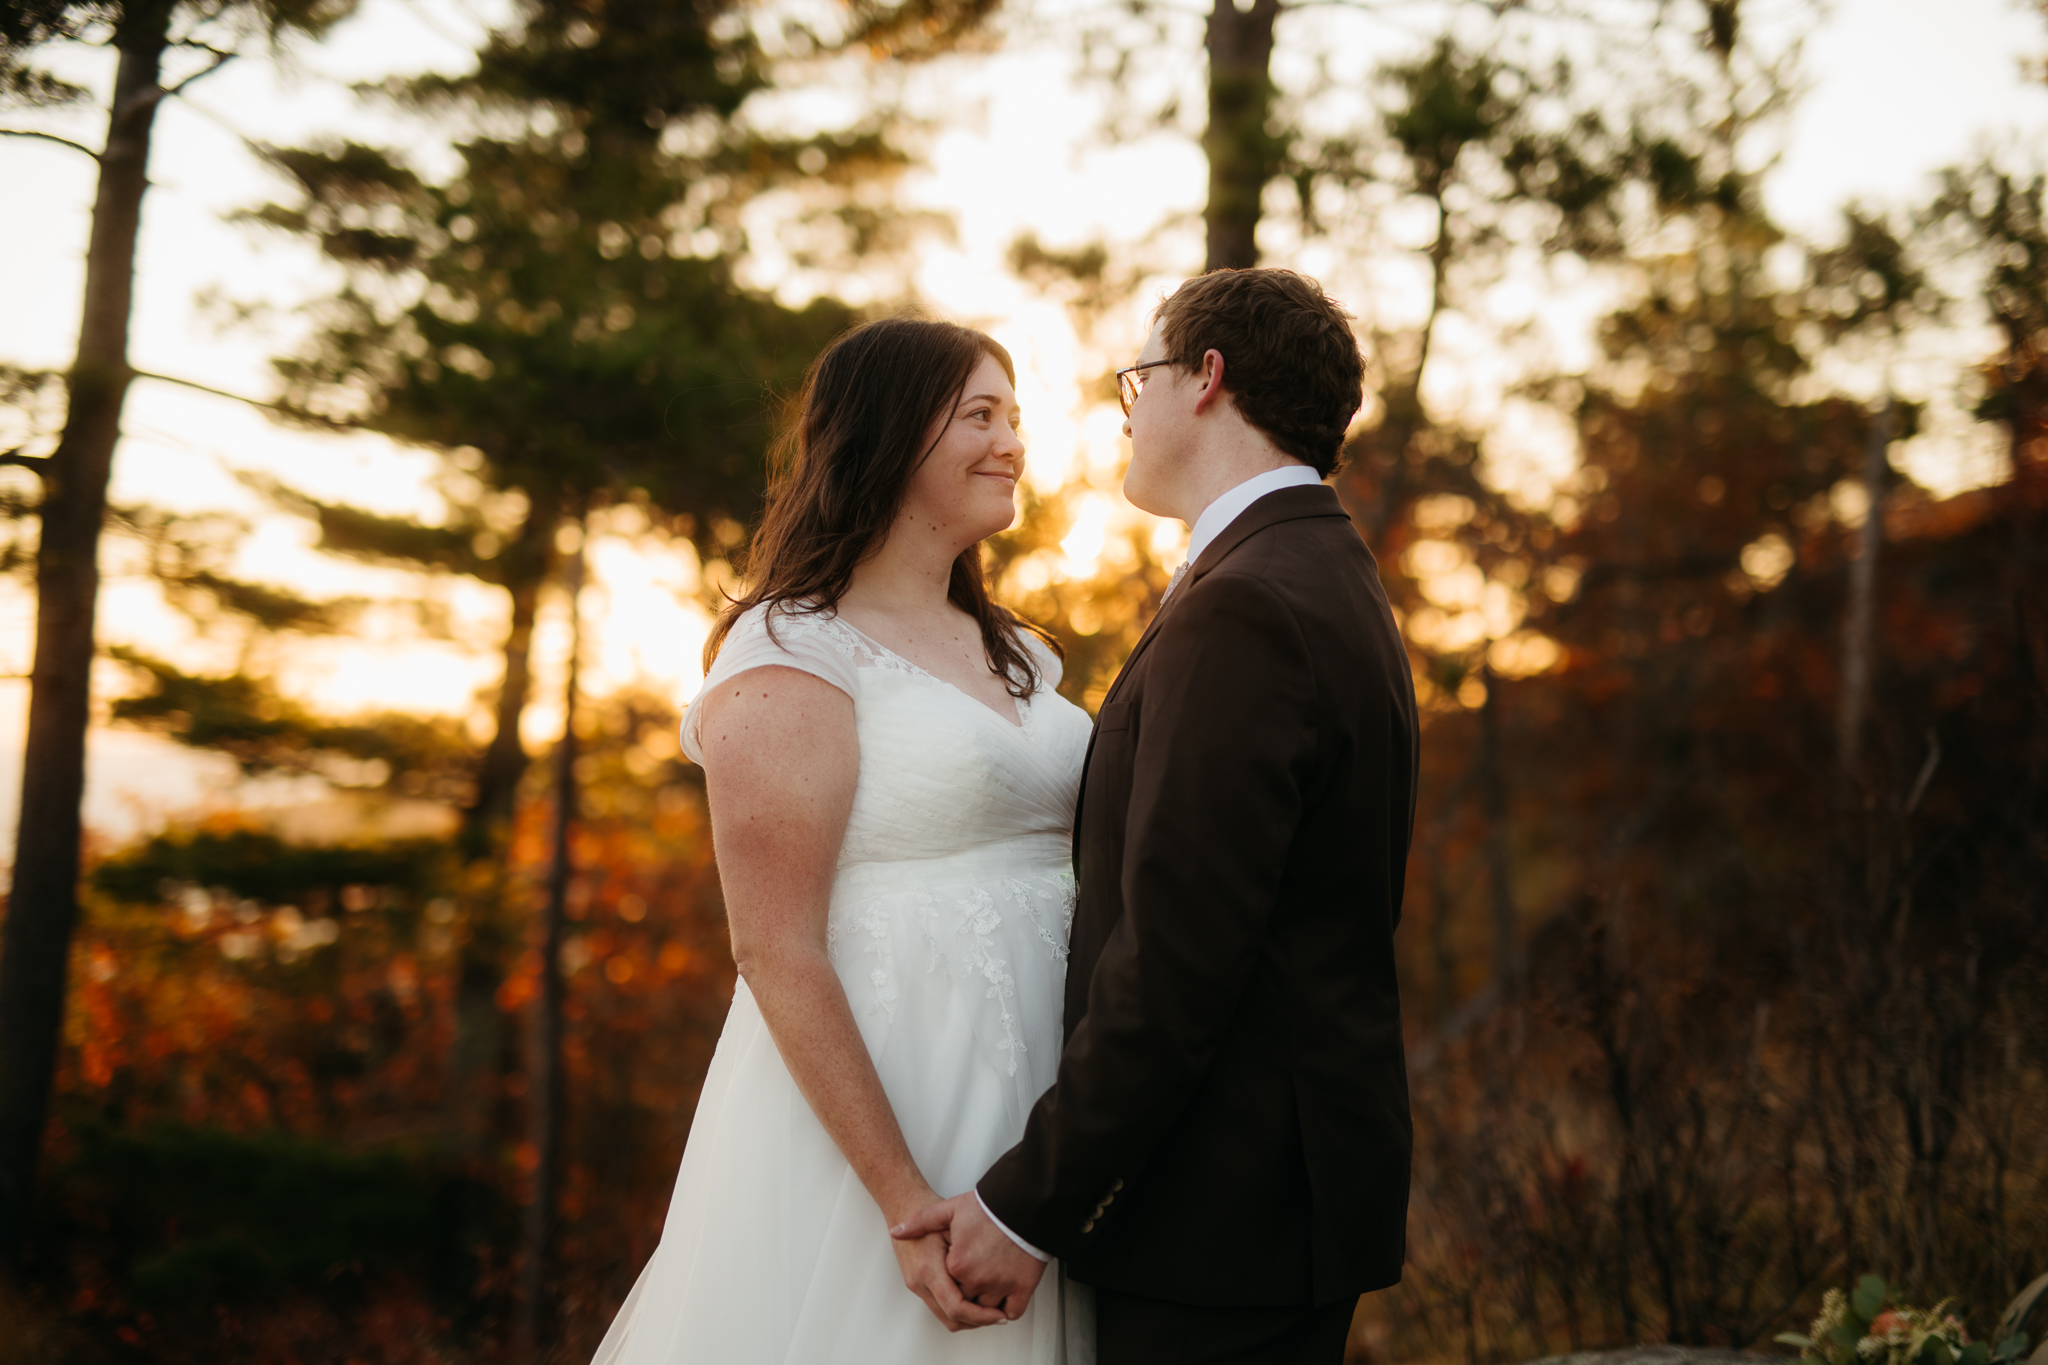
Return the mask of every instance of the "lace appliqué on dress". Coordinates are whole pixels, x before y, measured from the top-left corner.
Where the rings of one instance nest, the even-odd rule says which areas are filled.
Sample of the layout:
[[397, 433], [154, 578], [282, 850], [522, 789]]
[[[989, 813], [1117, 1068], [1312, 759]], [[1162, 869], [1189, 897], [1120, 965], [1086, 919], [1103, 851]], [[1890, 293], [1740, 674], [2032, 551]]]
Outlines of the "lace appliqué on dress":
[[[1003, 883], [1003, 889], [1034, 929], [1040, 939], [1048, 945], [1053, 959], [1062, 962], [1067, 960], [1072, 921], [1077, 901], [1077, 887], [1071, 875], [1063, 874], [1029, 881], [1007, 877]], [[1060, 906], [1061, 922], [1057, 934], [1047, 925], [1038, 907], [1041, 897], [1056, 899]]]
[[[995, 1044], [1012, 1076], [1017, 1073], [1019, 1057], [1029, 1051], [1013, 1006], [1017, 991], [1015, 975], [999, 949], [997, 934], [1004, 921], [997, 894], [1030, 924], [1056, 960], [1065, 961], [1075, 899], [1073, 876], [1064, 872], [1029, 878], [1003, 878], [992, 887], [971, 885], [939, 892], [921, 887], [906, 898], [890, 896], [864, 902], [834, 914], [827, 922], [827, 952], [839, 958], [842, 944], [857, 939], [876, 962], [867, 974], [873, 993], [865, 1009], [893, 1021], [899, 996], [893, 940], [899, 931], [916, 937], [928, 951], [925, 971], [984, 983], [983, 996], [995, 1006], [1003, 1036]], [[1050, 928], [1048, 911], [1059, 916], [1059, 933]]]
[[921, 676], [925, 671], [899, 656], [877, 647], [856, 630], [833, 614], [821, 611], [794, 610], [786, 608], [776, 613], [772, 628], [777, 631], [796, 629], [799, 633], [826, 640], [844, 655], [854, 660], [858, 666], [879, 668], [887, 671]]
[[[822, 611], [807, 611], [785, 607], [776, 613], [774, 628], [779, 631], [795, 626], [799, 631], [827, 641], [859, 667], [869, 667], [906, 676], [925, 678], [958, 692], [958, 688], [872, 640], [834, 614]], [[1032, 729], [1032, 697], [1015, 698], [1018, 729]]]
[[1011, 1004], [1015, 996], [1015, 979], [1005, 959], [996, 953], [994, 935], [1002, 919], [987, 888], [976, 888], [961, 907], [962, 921], [955, 934], [969, 941], [961, 959], [969, 974], [988, 982], [986, 998], [996, 1002], [1005, 1036], [997, 1048], [1007, 1055], [1008, 1075], [1016, 1075], [1018, 1054], [1026, 1051]]
[[868, 1012], [879, 1013], [886, 1019], [893, 1020], [898, 995], [894, 974], [894, 955], [890, 942], [890, 917], [885, 903], [877, 901], [856, 908], [842, 916], [827, 919], [827, 953], [831, 956], [841, 937], [866, 936], [864, 951], [875, 956], [876, 964], [868, 975], [875, 996]]

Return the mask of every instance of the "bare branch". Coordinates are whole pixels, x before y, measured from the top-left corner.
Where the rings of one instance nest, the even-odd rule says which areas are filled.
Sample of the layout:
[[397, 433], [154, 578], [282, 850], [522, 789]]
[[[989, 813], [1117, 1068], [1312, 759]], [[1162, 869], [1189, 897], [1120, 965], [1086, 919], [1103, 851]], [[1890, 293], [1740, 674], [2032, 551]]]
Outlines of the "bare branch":
[[0, 452], [0, 467], [19, 467], [27, 469], [41, 476], [49, 468], [50, 457], [29, 455], [24, 448], [18, 447], [12, 450]]
[[204, 45], [200, 45], [213, 54], [215, 58], [209, 65], [186, 77], [161, 92], [163, 97], [173, 97], [178, 95], [195, 82], [215, 72], [238, 55], [235, 51], [217, 49]]
[[115, 112], [114, 118], [118, 120], [170, 97], [180, 95], [188, 86], [218, 70], [238, 54], [231, 51], [223, 51], [207, 47], [215, 55], [214, 60], [206, 66], [168, 87], [159, 87], [141, 92]]
[[172, 46], [206, 52], [224, 60], [238, 54], [233, 50], [218, 48], [209, 43], [196, 39], [186, 38], [173, 41]]
[[252, 138], [222, 116], [185, 96], [184, 108], [198, 114], [241, 142], [248, 151], [259, 159], [264, 158], [269, 150], [258, 140]]
[[[1442, 8], [1433, 0], [1283, 0], [1281, 7], [1286, 12], [1311, 8], [1346, 8], [1370, 14], [1388, 15], [1396, 11], [1431, 12]], [[1492, 0], [1466, 0], [1470, 5], [1493, 12], [1497, 18], [1503, 9], [1517, 9], [1517, 5], [1501, 5]]]
[[100, 153], [76, 141], [50, 133], [32, 130], [0, 128], [0, 136], [7, 136], [36, 139], [52, 142], [80, 152], [97, 161], [101, 159]]
[[348, 430], [347, 425], [319, 415], [280, 403], [254, 398], [213, 387], [196, 381], [177, 377], [130, 369], [131, 378], [167, 383], [287, 416], [295, 421], [326, 426], [336, 430]]

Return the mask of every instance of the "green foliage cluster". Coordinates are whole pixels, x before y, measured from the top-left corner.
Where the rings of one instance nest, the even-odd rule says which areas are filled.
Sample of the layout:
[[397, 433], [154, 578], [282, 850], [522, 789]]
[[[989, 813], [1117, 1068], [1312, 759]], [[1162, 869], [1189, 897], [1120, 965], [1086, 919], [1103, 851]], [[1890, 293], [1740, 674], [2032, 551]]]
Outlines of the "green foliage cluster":
[[126, 646], [113, 646], [107, 653], [146, 677], [148, 689], [114, 700], [109, 714], [114, 721], [152, 730], [187, 746], [220, 752], [233, 757], [245, 773], [316, 773], [343, 787], [381, 789], [408, 795], [459, 801], [472, 785], [475, 747], [453, 720], [394, 712], [339, 721], [315, 712], [281, 694], [270, 681], [243, 673], [215, 676], [194, 674]]
[[320, 36], [354, 11], [358, 0], [11, 0], [0, 8], [0, 105], [11, 103], [35, 107], [78, 103], [90, 97], [88, 89], [38, 64], [43, 51], [63, 45], [119, 45], [125, 40], [155, 32], [168, 38], [169, 47], [200, 54], [217, 63], [252, 38], [275, 46], [289, 34]]
[[1881, 1277], [1866, 1274], [1846, 1296], [1840, 1289], [1830, 1289], [1808, 1334], [1782, 1333], [1774, 1340], [1800, 1348], [1802, 1359], [1829, 1365], [2003, 1365], [2021, 1358], [2027, 1350], [2028, 1334], [2019, 1331], [1997, 1342], [1970, 1341], [1962, 1321], [1950, 1313], [1946, 1301], [1928, 1310], [1890, 1303], [1890, 1289]]
[[2003, 422], [2016, 433], [2025, 431], [2029, 415], [2048, 408], [2048, 248], [2048, 176], [1988, 163], [1949, 171], [1927, 217], [1931, 227], [1958, 233], [1955, 245], [1977, 257], [1987, 269], [1987, 309], [2005, 344], [2005, 356], [1984, 368], [1984, 393], [1974, 412], [1980, 420]]
[[425, 1153], [394, 1148], [348, 1149], [329, 1141], [277, 1132], [241, 1135], [208, 1128], [166, 1124], [131, 1130], [87, 1123], [75, 1129], [76, 1153], [56, 1174], [56, 1195], [69, 1217], [92, 1230], [89, 1239], [131, 1303], [155, 1315], [209, 1318], [219, 1310], [264, 1302], [282, 1294], [311, 1294], [343, 1304], [360, 1303], [365, 1286], [377, 1280], [430, 1277], [448, 1226], [443, 1214], [453, 1176]]
[[98, 864], [92, 875], [93, 888], [113, 900], [134, 905], [160, 904], [180, 887], [202, 888], [275, 906], [319, 900], [339, 907], [346, 887], [389, 888], [423, 897], [440, 888], [446, 875], [447, 844], [437, 839], [396, 840], [348, 845], [299, 844], [249, 827], [215, 830], [204, 828], [160, 833]]
[[90, 8], [65, 0], [23, 0], [0, 7], [0, 98], [29, 105], [46, 105], [73, 102], [84, 97], [85, 90], [31, 64], [30, 55], [35, 49], [56, 40], [77, 39], [94, 20], [104, 18]]
[[[535, 3], [481, 52], [473, 74], [394, 84], [385, 93], [420, 116], [510, 120], [519, 131], [462, 141], [460, 172], [444, 184], [427, 181], [396, 151], [352, 144], [268, 153], [298, 197], [250, 211], [247, 219], [309, 238], [351, 275], [308, 351], [279, 362], [287, 407], [316, 419], [358, 425], [446, 452], [476, 452], [472, 471], [490, 487], [522, 492], [536, 509], [629, 495], [666, 514], [710, 556], [732, 548], [724, 527], [746, 521], [758, 506], [772, 395], [793, 388], [806, 357], [851, 320], [846, 308], [824, 299], [793, 309], [736, 283], [740, 211], [766, 187], [793, 182], [853, 186], [895, 173], [905, 158], [874, 128], [779, 142], [734, 125], [735, 110], [766, 81], [758, 46], [728, 8]], [[406, 540], [350, 509], [306, 506], [334, 546], [507, 581], [462, 517]]]

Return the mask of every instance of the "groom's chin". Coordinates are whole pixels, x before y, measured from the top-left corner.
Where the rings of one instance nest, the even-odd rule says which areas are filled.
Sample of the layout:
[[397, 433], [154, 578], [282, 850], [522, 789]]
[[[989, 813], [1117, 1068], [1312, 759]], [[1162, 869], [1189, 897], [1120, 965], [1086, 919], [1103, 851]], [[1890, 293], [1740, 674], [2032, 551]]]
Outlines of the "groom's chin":
[[[1134, 477], [1128, 471], [1121, 490], [1126, 501], [1139, 510], [1155, 516], [1165, 517], [1171, 514], [1150, 486], [1150, 481], [1141, 475]], [[1134, 455], [1133, 464], [1137, 461]]]

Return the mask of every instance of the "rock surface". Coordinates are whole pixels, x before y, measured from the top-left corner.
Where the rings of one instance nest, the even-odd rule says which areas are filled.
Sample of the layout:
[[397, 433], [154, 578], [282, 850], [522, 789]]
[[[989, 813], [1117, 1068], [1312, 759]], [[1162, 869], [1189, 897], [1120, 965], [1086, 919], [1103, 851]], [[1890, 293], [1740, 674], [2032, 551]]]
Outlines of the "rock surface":
[[1796, 1358], [1787, 1354], [1664, 1345], [1646, 1345], [1613, 1350], [1581, 1352], [1546, 1358], [1529, 1365], [1755, 1365], [1768, 1361], [1787, 1362]]

